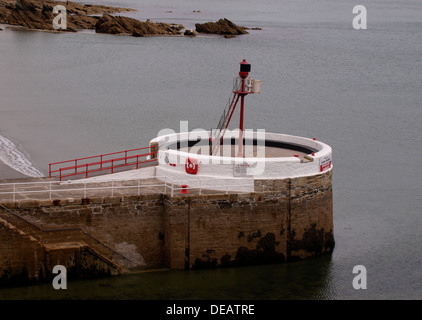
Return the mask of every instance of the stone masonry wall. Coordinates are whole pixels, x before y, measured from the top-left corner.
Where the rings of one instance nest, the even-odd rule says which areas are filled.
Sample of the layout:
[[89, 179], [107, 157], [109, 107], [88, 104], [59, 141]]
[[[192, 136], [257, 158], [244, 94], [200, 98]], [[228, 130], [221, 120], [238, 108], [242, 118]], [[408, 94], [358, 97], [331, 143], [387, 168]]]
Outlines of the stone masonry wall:
[[[148, 268], [165, 266], [174, 269], [207, 268], [292, 261], [321, 255], [334, 249], [332, 187], [332, 170], [315, 176], [291, 179], [267, 180], [255, 180], [255, 193], [202, 195], [194, 194], [176, 194], [172, 197], [160, 194], [134, 196], [96, 197], [85, 199], [58, 199], [51, 201], [23, 201], [3, 204], [43, 231], [31, 230], [24, 222], [12, 221], [10, 217], [4, 214], [0, 216], [0, 275], [11, 268], [22, 270], [25, 265], [28, 272], [33, 273], [37, 270], [52, 268], [46, 262], [48, 255], [44, 247], [71, 241], [78, 241], [101, 257], [125, 268], [142, 267]], [[24, 230], [30, 238], [15, 236]]]
[[39, 241], [23, 232], [4, 220], [0, 218], [0, 284], [6, 281], [12, 281], [17, 284], [25, 283], [28, 279], [39, 278], [39, 271], [43, 272], [44, 266], [43, 262], [45, 258], [45, 249]]
[[212, 195], [166, 198], [165, 205], [167, 250], [166, 255], [170, 257], [169, 261], [170, 267], [174, 269], [234, 266], [291, 261], [319, 256], [332, 251], [334, 247], [333, 225], [332, 178], [332, 171], [318, 175], [293, 179], [255, 180], [255, 193], [245, 194]]

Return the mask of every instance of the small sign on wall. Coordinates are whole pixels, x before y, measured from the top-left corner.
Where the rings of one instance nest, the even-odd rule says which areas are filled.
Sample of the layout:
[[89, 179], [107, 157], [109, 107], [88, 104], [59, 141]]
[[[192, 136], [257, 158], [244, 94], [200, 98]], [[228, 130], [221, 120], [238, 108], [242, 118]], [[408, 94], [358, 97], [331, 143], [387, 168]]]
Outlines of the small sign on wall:
[[331, 155], [327, 155], [321, 158], [320, 159], [320, 172], [326, 171], [327, 170], [331, 168], [331, 164], [332, 160], [331, 159]]
[[248, 175], [248, 171], [250, 167], [251, 166], [247, 163], [236, 164], [235, 162], [233, 169], [233, 176], [236, 177], [243, 177]]

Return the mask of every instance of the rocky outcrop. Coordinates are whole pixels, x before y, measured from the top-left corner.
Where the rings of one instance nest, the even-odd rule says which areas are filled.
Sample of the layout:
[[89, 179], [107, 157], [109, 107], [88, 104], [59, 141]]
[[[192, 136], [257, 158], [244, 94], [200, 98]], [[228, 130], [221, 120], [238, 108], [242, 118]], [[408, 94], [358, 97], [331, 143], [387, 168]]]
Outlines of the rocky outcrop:
[[224, 18], [216, 22], [209, 22], [202, 24], [195, 24], [196, 30], [197, 32], [202, 33], [212, 34], [227, 35], [231, 35], [235, 36], [236, 35], [247, 34], [246, 28], [238, 26], [229, 20]]
[[50, 2], [39, 0], [0, 0], [0, 23], [24, 27], [30, 29], [55, 31], [53, 24], [53, 8], [58, 4], [66, 6], [67, 18], [67, 29], [64, 31], [75, 31], [79, 29], [95, 29], [96, 33], [101, 33], [131, 35], [139, 37], [153, 35], [174, 35], [179, 34], [184, 27], [181, 25], [161, 23], [153, 23], [148, 20], [144, 22], [131, 18], [120, 16], [112, 16], [111, 13], [118, 13], [126, 11], [135, 11], [132, 9], [92, 5], [87, 5], [71, 2], [67, 4], [64, 2]]
[[[72, 2], [60, 2], [41, 0], [0, 0], [0, 23], [24, 27], [30, 29], [40, 30], [57, 31], [53, 26], [53, 8], [57, 5], [62, 5], [66, 7], [67, 17], [67, 29], [61, 31], [71, 31], [93, 29], [98, 33], [116, 34], [123, 35], [131, 35], [136, 37], [166, 35], [180, 35], [184, 28], [181, 24], [155, 23], [148, 20], [144, 22], [128, 17], [110, 15], [127, 11], [137, 11], [132, 9], [99, 5], [88, 5]], [[237, 25], [227, 19], [221, 19], [216, 22], [209, 22], [202, 24], [195, 24], [196, 30], [185, 30], [184, 36], [194, 36], [198, 33], [203, 33], [223, 35], [227, 38], [242, 34], [247, 34], [246, 28]]]
[[187, 36], [193, 36], [193, 37], [197, 35], [197, 32], [194, 30], [187, 29], [186, 31], [185, 29], [184, 35]]
[[54, 17], [53, 12], [54, 5], [62, 5], [66, 7], [67, 15], [67, 31], [74, 31], [78, 29], [94, 29], [99, 18], [91, 15], [100, 15], [104, 13], [117, 13], [127, 11], [135, 11], [132, 9], [102, 6], [87, 5], [71, 2], [67, 4], [64, 2], [54, 2], [38, 0], [0, 0], [0, 23], [24, 27], [29, 29], [46, 30], [54, 31], [53, 22]]
[[180, 34], [180, 30], [184, 28], [182, 25], [169, 24], [163, 23], [154, 23], [149, 20], [145, 22], [140, 21], [132, 18], [120, 16], [112, 16], [108, 14], [104, 14], [97, 22], [95, 26], [95, 31], [98, 33], [117, 34], [126, 35], [131, 35], [137, 37], [157, 35], [175, 35]]
[[[11, 25], [22, 26], [30, 29], [51, 30], [55, 30], [52, 23], [54, 18], [52, 11], [53, 11], [53, 7], [48, 4], [42, 6], [34, 2], [30, 2], [26, 0], [17, 0], [14, 8], [10, 12], [5, 22]], [[68, 20], [68, 25], [69, 29], [73, 29], [74, 26]]]

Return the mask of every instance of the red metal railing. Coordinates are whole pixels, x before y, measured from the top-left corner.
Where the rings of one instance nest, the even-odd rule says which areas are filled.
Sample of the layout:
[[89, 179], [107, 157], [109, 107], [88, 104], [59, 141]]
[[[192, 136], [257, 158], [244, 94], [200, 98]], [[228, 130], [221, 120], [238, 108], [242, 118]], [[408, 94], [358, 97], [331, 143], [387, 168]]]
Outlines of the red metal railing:
[[[49, 164], [49, 177], [59, 177], [60, 181], [64, 178], [83, 175], [86, 179], [90, 173], [100, 173], [103, 171], [107, 171], [103, 173], [114, 173], [117, 169], [125, 167], [129, 168], [130, 166], [137, 169], [143, 164], [153, 162], [158, 160], [152, 157], [159, 151], [153, 151], [153, 146], [146, 147], [122, 151], [94, 156], [70, 160], [52, 163]], [[144, 150], [148, 150], [148, 152], [142, 153]], [[149, 159], [142, 159], [145, 158], [151, 156]]]

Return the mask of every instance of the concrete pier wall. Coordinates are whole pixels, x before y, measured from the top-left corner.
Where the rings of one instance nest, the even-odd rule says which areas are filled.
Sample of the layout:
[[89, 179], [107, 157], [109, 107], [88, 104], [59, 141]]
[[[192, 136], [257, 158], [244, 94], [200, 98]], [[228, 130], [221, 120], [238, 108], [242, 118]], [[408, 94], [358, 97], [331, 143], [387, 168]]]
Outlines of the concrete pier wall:
[[58, 199], [42, 201], [32, 200], [3, 203], [14, 215], [7, 210], [0, 209], [0, 280], [7, 281], [19, 275], [33, 280], [47, 278], [55, 264], [62, 264], [74, 270], [75, 276], [83, 274], [81, 270], [96, 270], [99, 274], [127, 272], [133, 268], [168, 267], [172, 269], [191, 269], [285, 262], [319, 256], [332, 251], [334, 247], [332, 187], [332, 169], [320, 174], [306, 177], [278, 179], [254, 179], [254, 192], [225, 194], [176, 194], [172, 197], [161, 193], [135, 196], [95, 197], [80, 199]]

